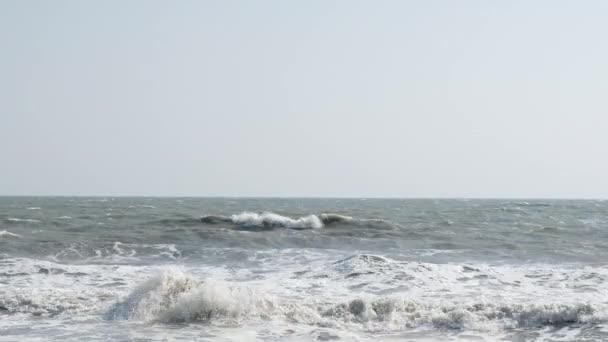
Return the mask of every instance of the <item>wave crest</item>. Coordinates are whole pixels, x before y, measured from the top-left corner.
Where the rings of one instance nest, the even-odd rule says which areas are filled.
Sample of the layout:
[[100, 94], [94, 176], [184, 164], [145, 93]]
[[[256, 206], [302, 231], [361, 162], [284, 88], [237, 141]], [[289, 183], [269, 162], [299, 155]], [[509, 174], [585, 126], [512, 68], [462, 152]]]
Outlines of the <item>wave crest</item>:
[[246, 289], [211, 280], [199, 281], [184, 273], [175, 271], [162, 273], [150, 279], [139, 286], [122, 301], [115, 304], [106, 314], [106, 319], [134, 319], [153, 320], [168, 323], [197, 322], [209, 322], [216, 319], [235, 320], [245, 315], [257, 312], [257, 307], [267, 308], [272, 306], [271, 302]]
[[368, 299], [354, 299], [348, 302], [339, 304], [322, 313], [322, 317], [353, 323], [385, 323], [394, 327], [403, 326], [410, 328], [425, 326], [431, 326], [436, 329], [453, 329], [457, 330], [470, 329], [486, 329], [492, 326], [506, 328], [526, 328], [550, 326], [564, 326], [572, 324], [601, 323], [607, 318], [600, 315], [594, 307], [589, 304], [504, 304], [500, 305], [483, 303], [461, 304], [437, 304], [425, 303], [402, 298], [386, 298]]
[[323, 222], [315, 215], [309, 215], [295, 219], [269, 212], [265, 212], [260, 214], [251, 212], [244, 212], [244, 213], [232, 215], [230, 220], [235, 224], [240, 226], [249, 227], [272, 228], [310, 229], [317, 229], [323, 227]]
[[368, 328], [395, 331], [413, 328], [431, 328], [441, 330], [534, 328], [538, 327], [604, 323], [607, 317], [606, 308], [602, 305], [594, 305], [587, 303], [509, 303], [442, 301], [402, 296], [372, 296], [356, 297], [349, 300], [330, 303], [323, 303], [314, 298], [275, 298], [246, 287], [208, 279], [201, 281], [181, 272], [172, 271], [162, 273], [148, 280], [136, 288], [123, 300], [112, 306], [106, 315], [106, 319], [135, 319], [169, 323], [200, 322], [209, 323], [213, 322], [232, 323], [255, 320], [283, 320], [301, 324], [330, 326], [348, 329]]
[[33, 223], [42, 223], [42, 221], [35, 219], [27, 219], [11, 217], [9, 217], [5, 219], [5, 223], [6, 222], [10, 224], [14, 224]]
[[296, 218], [289, 217], [270, 212], [264, 212], [260, 213], [252, 212], [244, 212], [230, 216], [216, 215], [206, 215], [200, 218], [201, 222], [207, 224], [231, 224], [242, 227], [251, 228], [263, 228], [267, 229], [278, 228], [301, 229], [316, 229], [331, 226], [350, 225], [361, 226], [374, 229], [394, 229], [396, 225], [380, 219], [356, 219], [352, 217], [333, 213], [324, 213], [317, 215], [313, 214]]
[[10, 232], [6, 230], [2, 230], [1, 232], [0, 230], [0, 238], [4, 237], [11, 238], [21, 238], [21, 235]]

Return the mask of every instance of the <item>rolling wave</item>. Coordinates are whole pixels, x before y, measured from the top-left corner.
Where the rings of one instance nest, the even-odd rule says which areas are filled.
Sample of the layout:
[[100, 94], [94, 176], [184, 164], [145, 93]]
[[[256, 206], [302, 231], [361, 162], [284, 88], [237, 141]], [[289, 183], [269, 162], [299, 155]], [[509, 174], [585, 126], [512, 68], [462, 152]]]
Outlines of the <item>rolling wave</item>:
[[162, 219], [157, 221], [151, 222], [150, 223], [163, 226], [195, 226], [200, 225], [201, 222], [200, 219], [194, 218], [165, 218], [167, 219]]
[[348, 225], [362, 226], [379, 229], [394, 229], [396, 225], [388, 221], [377, 219], [358, 219], [348, 216], [330, 213], [323, 213], [319, 215], [309, 215], [296, 218], [289, 217], [270, 212], [254, 213], [256, 212], [244, 212], [230, 216], [216, 215], [208, 215], [201, 217], [200, 221], [206, 224], [232, 224], [236, 226], [248, 228], [264, 228], [268, 229], [277, 228], [302, 229], [317, 229], [331, 226]]
[[307, 229], [317, 229], [323, 227], [323, 223], [319, 217], [315, 215], [309, 215], [295, 219], [269, 212], [260, 213], [244, 212], [243, 213], [234, 215], [231, 216], [231, 221], [238, 226], [249, 227], [278, 228]]
[[234, 323], [253, 320], [284, 320], [305, 324], [357, 328], [364, 328], [370, 324], [390, 330], [400, 330], [404, 328], [429, 327], [436, 329], [486, 329], [490, 327], [509, 329], [552, 326], [557, 327], [572, 325], [605, 323], [607, 319], [606, 308], [600, 304], [580, 303], [497, 303], [484, 301], [463, 303], [447, 301], [430, 301], [420, 298], [409, 298], [400, 296], [363, 297], [321, 305], [314, 300], [279, 298], [252, 289], [210, 279], [199, 280], [186, 273], [172, 271], [161, 273], [138, 286], [123, 300], [113, 304], [104, 316], [109, 320], [129, 320], [133, 319], [165, 323], [202, 322]]
[[42, 221], [34, 219], [26, 219], [11, 217], [7, 218], [6, 218], [5, 222], [14, 224], [25, 223], [42, 223]]
[[11, 238], [21, 238], [21, 235], [17, 234], [4, 230], [3, 230], [1, 231], [0, 232], [0, 238], [4, 237]]
[[378, 230], [391, 230], [400, 226], [390, 221], [379, 219], [364, 219], [332, 213], [312, 214], [295, 218], [278, 214], [271, 212], [246, 212], [230, 215], [205, 215], [199, 218], [190, 217], [170, 218], [166, 218], [151, 222], [146, 222], [146, 224], [175, 227], [191, 227], [199, 225], [202, 223], [208, 225], [230, 225], [236, 227], [254, 230], [269, 230], [278, 228], [295, 229], [315, 229], [345, 226], [352, 226], [363, 227]]

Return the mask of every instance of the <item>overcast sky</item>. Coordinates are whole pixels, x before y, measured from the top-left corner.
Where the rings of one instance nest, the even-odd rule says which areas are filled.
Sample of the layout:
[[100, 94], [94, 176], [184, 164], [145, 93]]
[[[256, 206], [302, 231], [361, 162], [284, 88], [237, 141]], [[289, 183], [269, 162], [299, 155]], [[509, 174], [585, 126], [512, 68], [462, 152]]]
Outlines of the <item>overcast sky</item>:
[[264, 1], [0, 1], [0, 195], [312, 196], [401, 197], [608, 197], [608, 1]]

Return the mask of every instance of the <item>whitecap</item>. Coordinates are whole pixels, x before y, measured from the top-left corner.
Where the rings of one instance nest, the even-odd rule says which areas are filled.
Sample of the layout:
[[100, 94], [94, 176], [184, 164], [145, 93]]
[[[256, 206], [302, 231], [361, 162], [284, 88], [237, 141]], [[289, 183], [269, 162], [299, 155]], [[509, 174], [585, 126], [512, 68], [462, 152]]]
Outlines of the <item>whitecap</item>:
[[538, 303], [520, 303], [516, 301], [505, 302], [471, 298], [467, 300], [424, 297], [412, 297], [416, 294], [401, 293], [401, 295], [375, 296], [368, 294], [352, 294], [336, 301], [328, 298], [322, 301], [313, 297], [292, 296], [276, 297], [262, 291], [263, 287], [249, 287], [211, 278], [199, 279], [182, 271], [169, 270], [152, 277], [135, 288], [123, 299], [112, 305], [106, 313], [106, 318], [114, 320], [130, 319], [168, 323], [196, 322], [215, 323], [238, 323], [271, 320], [275, 322], [283, 321], [300, 324], [329, 326], [349, 330], [401, 331], [414, 328], [430, 328], [440, 330], [484, 330], [524, 328], [556, 327], [581, 324], [606, 323], [606, 309], [604, 305], [581, 302], [567, 303], [554, 302]]
[[21, 238], [21, 235], [17, 234], [4, 230], [0, 231], [0, 237], [17, 238]]
[[295, 219], [269, 212], [260, 213], [244, 212], [240, 214], [232, 215], [231, 219], [234, 224], [240, 225], [246, 227], [266, 227], [270, 228], [277, 227], [300, 229], [312, 228], [314, 229], [323, 227], [323, 222], [315, 215], [309, 215]]
[[10, 217], [6, 219], [8, 220], [6, 221], [13, 222], [22, 222], [37, 223], [41, 223], [42, 221], [34, 219], [25, 219]]
[[188, 274], [170, 269], [153, 277], [136, 287], [125, 299], [114, 304], [106, 314], [106, 319], [135, 319], [157, 321], [169, 323], [184, 322], [208, 322], [212, 320], [235, 320], [245, 316], [267, 311], [272, 309], [272, 303], [264, 298], [245, 288], [238, 287], [214, 280], [199, 281]]
[[293, 218], [281, 215], [271, 212], [264, 212], [260, 213], [254, 212], [244, 212], [230, 216], [216, 215], [205, 215], [200, 218], [200, 222], [207, 224], [214, 224], [231, 223], [238, 226], [246, 227], [269, 228], [313, 229], [334, 226], [350, 225], [378, 230], [393, 230], [399, 227], [399, 225], [386, 220], [374, 218], [370, 219], [359, 219], [349, 216], [331, 213], [324, 213], [317, 215], [312, 214], [297, 218]]

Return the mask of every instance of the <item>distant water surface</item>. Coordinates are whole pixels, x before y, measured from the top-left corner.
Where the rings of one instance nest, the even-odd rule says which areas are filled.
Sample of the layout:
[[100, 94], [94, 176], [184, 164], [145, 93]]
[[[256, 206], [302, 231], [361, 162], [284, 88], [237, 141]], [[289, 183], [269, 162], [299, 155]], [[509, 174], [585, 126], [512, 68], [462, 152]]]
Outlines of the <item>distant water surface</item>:
[[596, 200], [463, 200], [152, 198], [56, 198], [0, 197], [0, 341], [72, 341], [95, 340], [155, 341], [189, 340], [204, 341], [446, 341], [608, 341], [608, 202]]

